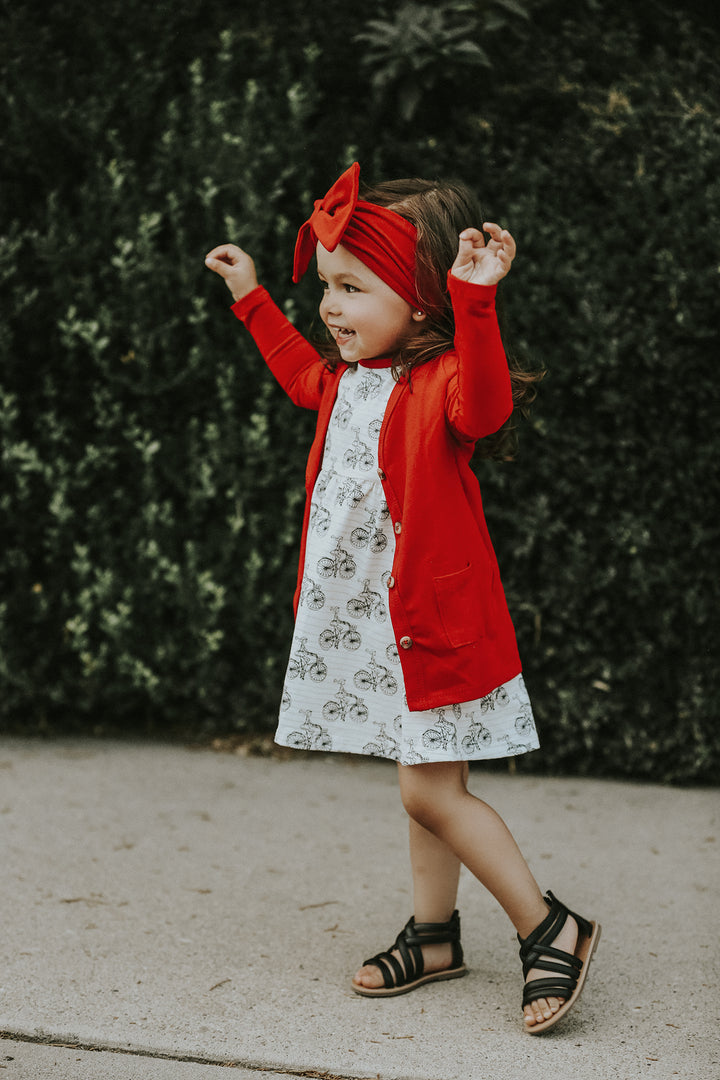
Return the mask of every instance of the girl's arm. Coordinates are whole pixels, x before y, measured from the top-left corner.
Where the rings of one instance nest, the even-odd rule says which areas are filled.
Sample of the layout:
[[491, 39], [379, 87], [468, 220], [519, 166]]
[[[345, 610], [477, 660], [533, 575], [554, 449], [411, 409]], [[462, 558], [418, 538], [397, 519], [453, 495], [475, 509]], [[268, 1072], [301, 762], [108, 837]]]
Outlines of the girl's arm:
[[263, 357], [274, 375], [295, 404], [317, 411], [322, 396], [327, 370], [320, 356], [293, 326], [276, 305], [263, 287], [259, 286], [253, 261], [248, 254], [235, 245], [227, 244], [214, 248], [206, 258], [206, 265], [223, 278], [235, 301], [232, 307], [233, 313], [241, 320], [252, 335]]
[[476, 441], [497, 431], [512, 413], [513, 405], [509, 371], [495, 312], [496, 285], [508, 272], [515, 254], [515, 242], [509, 232], [492, 223], [484, 223], [483, 227], [491, 238], [487, 245], [481, 231], [473, 228], [464, 230], [460, 235], [457, 257], [447, 277], [456, 323], [455, 342], [457, 369], [448, 387], [446, 406], [449, 423], [460, 438]]

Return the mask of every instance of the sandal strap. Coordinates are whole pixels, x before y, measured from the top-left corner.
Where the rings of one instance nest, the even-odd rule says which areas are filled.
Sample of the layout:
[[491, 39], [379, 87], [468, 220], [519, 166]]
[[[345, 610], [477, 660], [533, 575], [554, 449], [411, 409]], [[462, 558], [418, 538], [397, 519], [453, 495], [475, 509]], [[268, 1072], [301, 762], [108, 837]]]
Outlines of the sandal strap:
[[[409, 920], [390, 948], [365, 961], [363, 966], [376, 965], [382, 973], [385, 989], [401, 987], [422, 977], [424, 970], [422, 945], [451, 943], [452, 947], [452, 958], [451, 967], [460, 967], [463, 962], [463, 951], [460, 942], [460, 919], [457, 909], [447, 923], [416, 923], [413, 915]], [[391, 953], [395, 949], [400, 955], [403, 964]]]
[[372, 965], [378, 967], [382, 975], [385, 988], [389, 989], [395, 987], [403, 986], [407, 981], [404, 970], [398, 960], [394, 957], [390, 951], [386, 951], [364, 961], [363, 967]]
[[534, 968], [554, 972], [571, 977], [578, 977], [582, 968], [582, 962], [575, 955], [551, 946], [536, 946], [526, 956], [523, 960], [523, 977], [527, 976], [528, 971]]
[[452, 966], [460, 966], [463, 962], [463, 951], [460, 942], [460, 919], [459, 914], [456, 909], [450, 919], [444, 923], [417, 923], [412, 916], [402, 933], [407, 943], [411, 948], [434, 944], [452, 944]]
[[530, 955], [538, 955], [537, 949], [542, 946], [542, 951], [546, 951], [562, 929], [569, 916], [576, 920], [578, 927], [579, 934], [590, 937], [592, 933], [592, 924], [585, 918], [572, 911], [554, 896], [549, 890], [544, 899], [550, 910], [544, 920], [524, 939], [517, 935], [520, 943], [520, 956], [523, 961]]
[[574, 919], [578, 925], [579, 931], [585, 936], [591, 937], [593, 930], [592, 923], [577, 913], [571, 910], [564, 904], [556, 898], [552, 892], [548, 890], [544, 899], [551, 909], [551, 914], [554, 909], [564, 912], [566, 919], [568, 915]]
[[552, 978], [536, 979], [525, 984], [523, 996], [523, 1006], [541, 997], [560, 997], [568, 999], [574, 991], [584, 963], [578, 957], [552, 945], [570, 916], [576, 920], [579, 935], [591, 936], [593, 927], [590, 922], [569, 909], [549, 891], [544, 898], [550, 909], [544, 920], [524, 939], [518, 936], [524, 978], [532, 968], [554, 973]]
[[567, 1000], [572, 994], [577, 981], [569, 979], [553, 979], [549, 978], [532, 980], [524, 985], [522, 1003], [523, 1007], [541, 998], [556, 997]]

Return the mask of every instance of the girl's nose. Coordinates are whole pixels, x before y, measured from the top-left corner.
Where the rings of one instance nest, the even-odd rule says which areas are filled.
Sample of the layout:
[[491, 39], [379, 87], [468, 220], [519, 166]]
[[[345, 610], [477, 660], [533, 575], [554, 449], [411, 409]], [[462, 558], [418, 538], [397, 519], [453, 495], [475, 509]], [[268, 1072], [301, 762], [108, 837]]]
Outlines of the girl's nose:
[[324, 292], [320, 307], [320, 313], [327, 316], [339, 314], [340, 310], [339, 295], [336, 291], [328, 288]]

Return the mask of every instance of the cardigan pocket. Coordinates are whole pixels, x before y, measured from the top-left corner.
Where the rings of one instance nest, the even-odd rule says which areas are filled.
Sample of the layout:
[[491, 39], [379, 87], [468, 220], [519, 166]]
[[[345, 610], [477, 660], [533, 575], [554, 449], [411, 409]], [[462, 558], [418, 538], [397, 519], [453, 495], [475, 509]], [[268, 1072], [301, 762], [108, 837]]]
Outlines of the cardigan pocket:
[[441, 622], [450, 645], [454, 648], [472, 644], [485, 636], [482, 597], [477, 567], [469, 563], [459, 571], [434, 577], [434, 587]]

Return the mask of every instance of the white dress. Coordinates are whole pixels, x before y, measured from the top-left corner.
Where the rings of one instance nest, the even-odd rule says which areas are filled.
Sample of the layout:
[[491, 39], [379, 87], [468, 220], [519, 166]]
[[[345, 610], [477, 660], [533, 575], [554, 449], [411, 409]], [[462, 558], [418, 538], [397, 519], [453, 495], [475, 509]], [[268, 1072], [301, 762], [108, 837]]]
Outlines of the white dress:
[[415, 713], [408, 709], [397, 648], [386, 603], [387, 587], [394, 556], [394, 535], [377, 469], [378, 441], [382, 419], [394, 384], [390, 367], [359, 367], [348, 369], [341, 378], [325, 442], [323, 463], [313, 494], [300, 599], [275, 741], [289, 747], [382, 756], [404, 764], [497, 758], [520, 754], [539, 747], [531, 706], [521, 674], [480, 699]]

